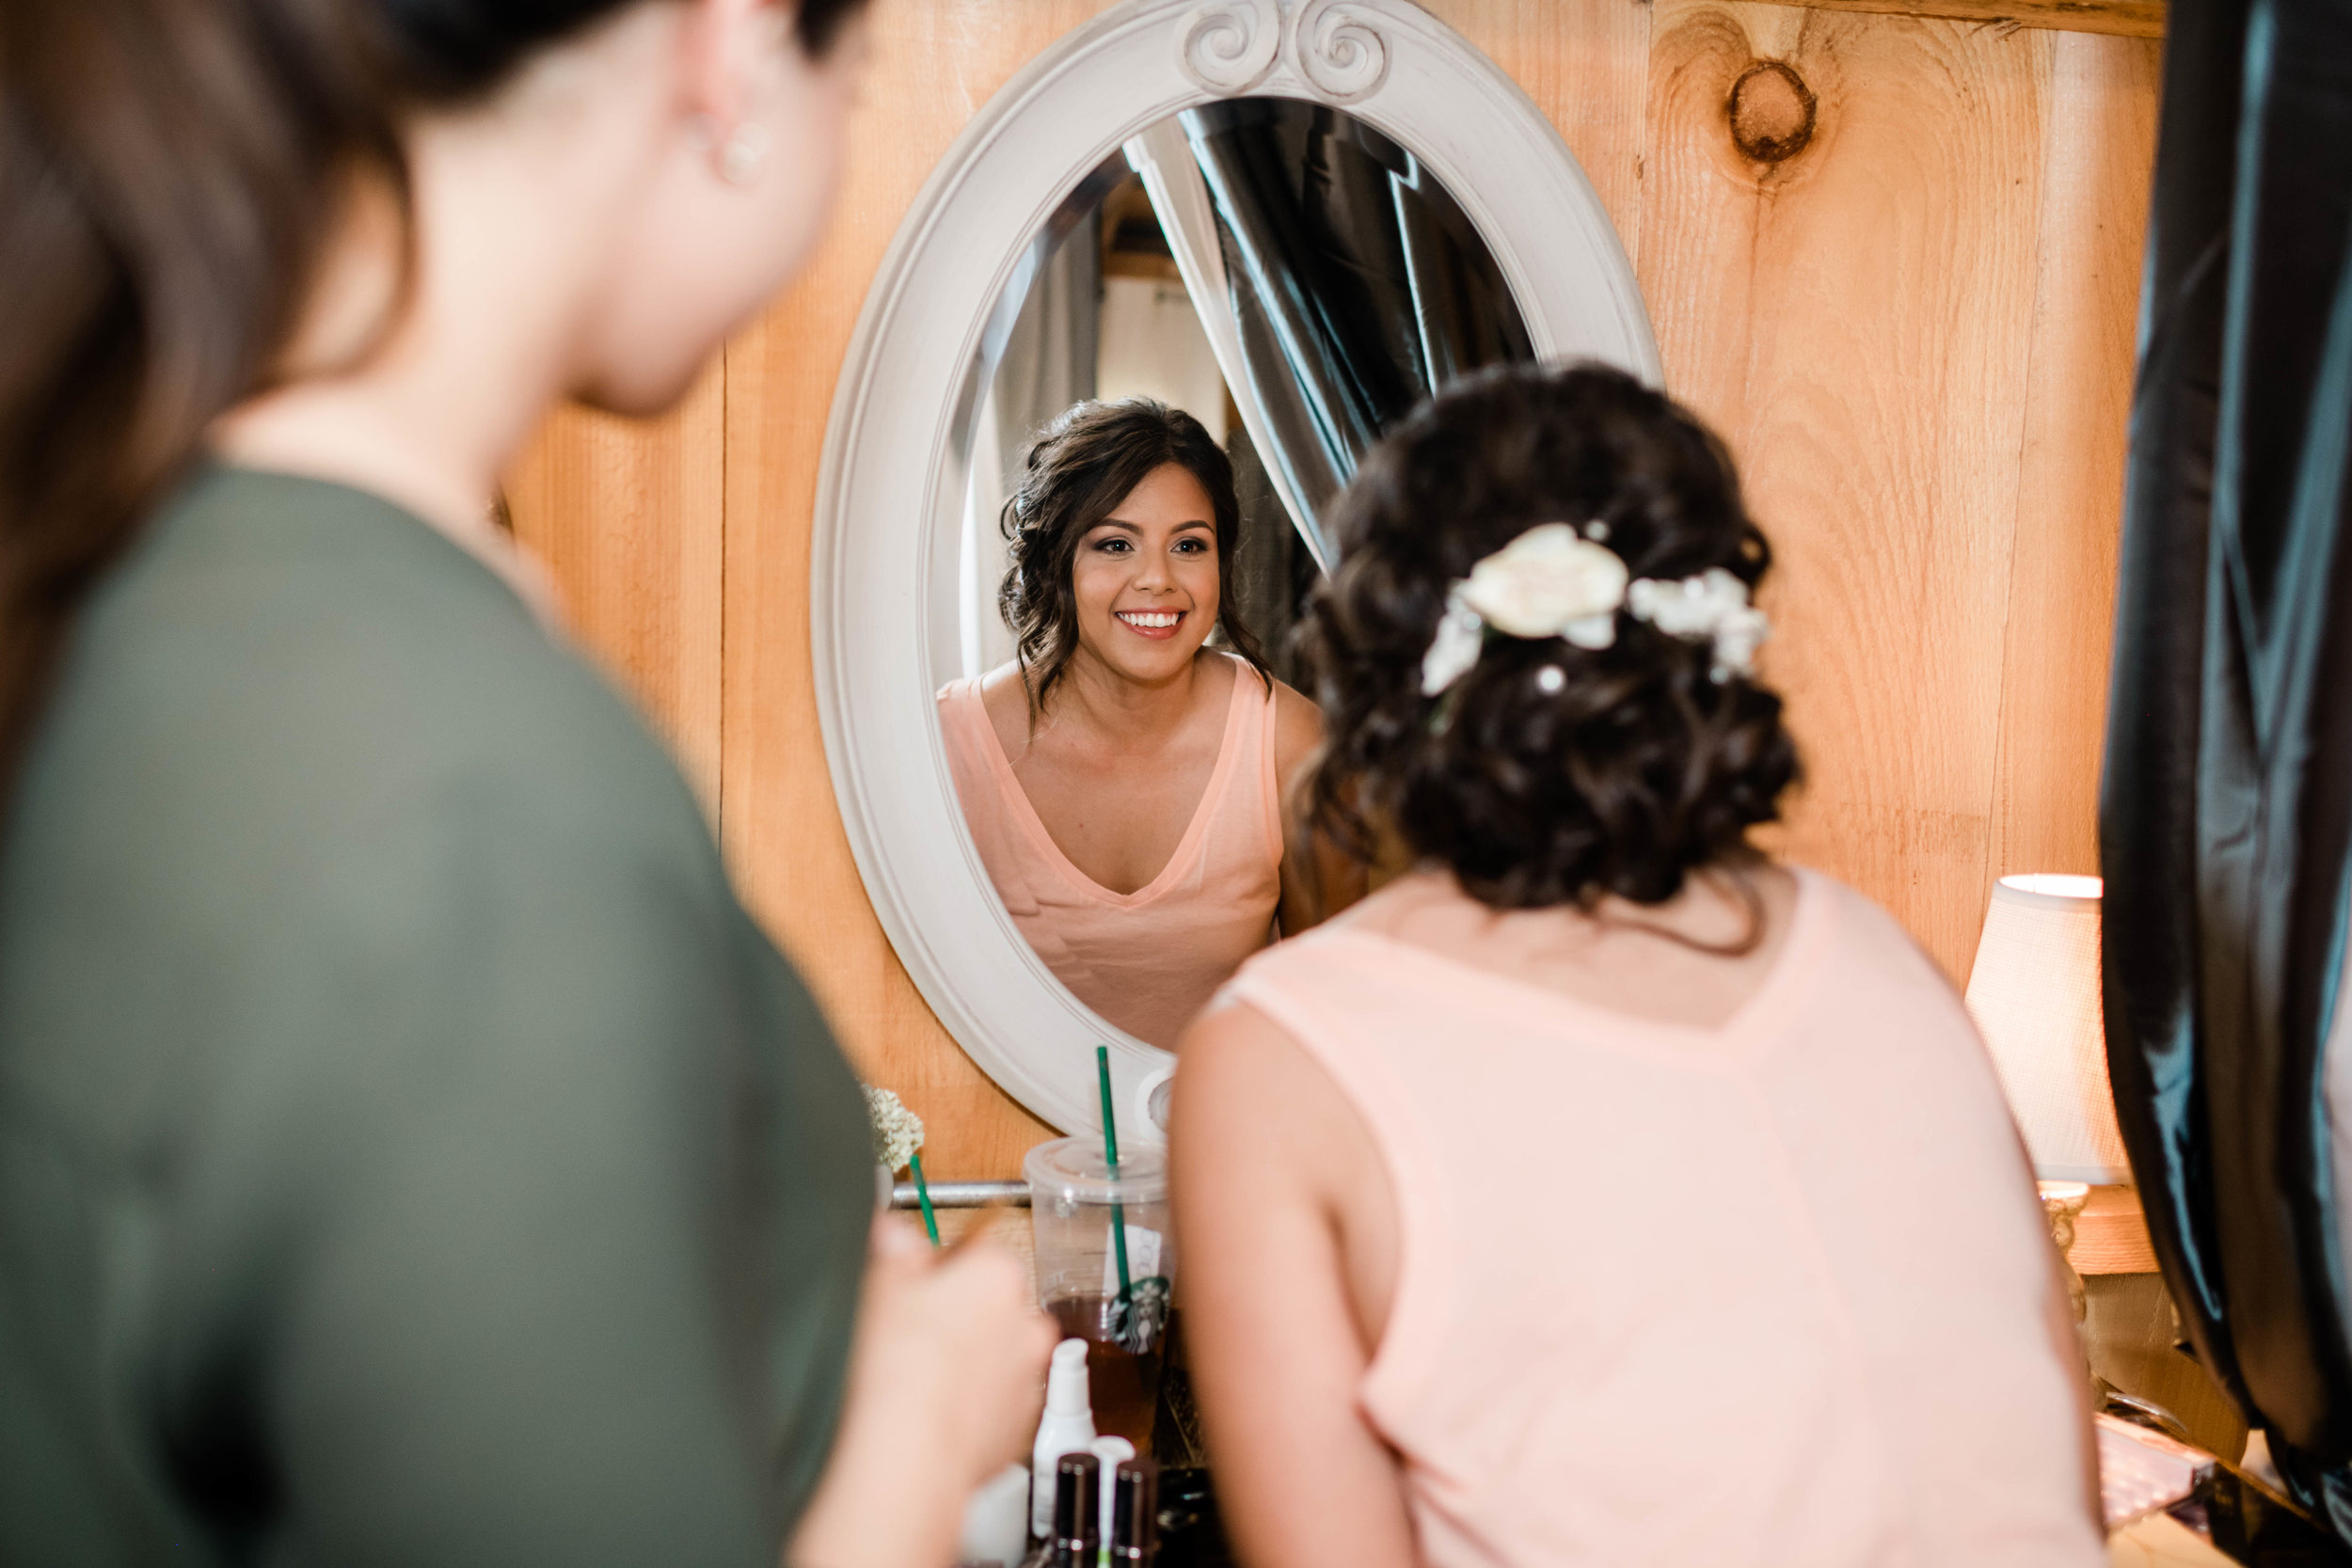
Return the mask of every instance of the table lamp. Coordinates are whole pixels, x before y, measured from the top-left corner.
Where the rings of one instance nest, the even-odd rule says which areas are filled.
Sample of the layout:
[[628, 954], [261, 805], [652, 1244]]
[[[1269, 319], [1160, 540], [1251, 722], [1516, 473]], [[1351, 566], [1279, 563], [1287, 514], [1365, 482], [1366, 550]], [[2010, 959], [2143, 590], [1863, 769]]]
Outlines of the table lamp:
[[[2023, 875], [2000, 878], [1994, 890], [1965, 995], [1966, 1006], [1982, 1035], [2028, 1152], [2058, 1244], [2064, 1255], [2091, 1184], [2127, 1183], [2132, 1179], [2116, 1120], [2107, 1071], [2101, 990], [2101, 879], [2087, 876]], [[2068, 1267], [2078, 1320], [2084, 1311], [2082, 1285]]]

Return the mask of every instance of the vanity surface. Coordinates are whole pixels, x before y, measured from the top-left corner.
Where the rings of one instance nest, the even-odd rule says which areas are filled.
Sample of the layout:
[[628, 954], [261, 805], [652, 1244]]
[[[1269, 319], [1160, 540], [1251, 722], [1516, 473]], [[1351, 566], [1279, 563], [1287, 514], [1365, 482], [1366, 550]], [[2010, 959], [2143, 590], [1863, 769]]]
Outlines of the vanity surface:
[[[2352, 1568], [2352, 1552], [2335, 1547], [2225, 1467], [2205, 1501], [2138, 1520], [2109, 1536], [2113, 1568], [2217, 1568], [2232, 1564], [2276, 1568]], [[2131, 1188], [2095, 1188], [2069, 1257], [2092, 1282], [2092, 1354], [2111, 1378], [2122, 1371], [2134, 1385], [2156, 1379], [2177, 1406], [2194, 1407], [2161, 1371], [2149, 1371], [2160, 1354], [2202, 1379], [2193, 1363], [2170, 1350], [2161, 1301], [2139, 1303], [2138, 1294], [2163, 1294], [2144, 1224]], [[935, 1212], [943, 1242], [951, 1242], [983, 1227], [1029, 1267], [1035, 1252], [1026, 1209], [942, 1210]], [[1181, 1370], [1171, 1367], [1162, 1402], [1183, 1407], [1162, 1412], [1163, 1433], [1183, 1435], [1183, 1447], [1198, 1443], [1198, 1423]], [[2224, 1407], [2192, 1425], [2215, 1428], [2211, 1440], [2233, 1463], [2244, 1433]], [[2127, 1307], [2137, 1308], [2129, 1324], [2117, 1315]]]
[[2076, 1218], [2074, 1241], [2067, 1255], [2081, 1275], [2155, 1274], [2158, 1268], [2143, 1213], [2135, 1189], [2127, 1185], [2092, 1186], [2082, 1214]]

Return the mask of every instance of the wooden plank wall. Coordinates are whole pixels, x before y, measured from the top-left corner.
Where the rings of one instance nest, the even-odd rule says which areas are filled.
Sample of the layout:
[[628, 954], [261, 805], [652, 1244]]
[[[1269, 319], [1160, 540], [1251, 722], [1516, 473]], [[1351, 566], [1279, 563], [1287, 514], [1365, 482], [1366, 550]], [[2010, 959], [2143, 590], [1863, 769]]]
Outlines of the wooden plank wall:
[[[2160, 44], [2152, 40], [1716, 0], [1435, 0], [1429, 7], [1495, 57], [1550, 116], [1595, 182], [1632, 256], [1660, 336], [1669, 388], [1724, 431], [1781, 562], [1766, 601], [1780, 628], [1766, 668], [1788, 695], [1809, 774], [1776, 846], [1885, 902], [1955, 978], [1964, 977], [1992, 878], [2009, 870], [2095, 870], [2093, 815], [2142, 227], [2153, 142]], [[906, 207], [965, 120], [1024, 60], [1108, 0], [875, 0], [876, 46], [841, 211], [810, 272], [739, 341], [679, 412], [647, 426], [567, 410], [554, 417], [509, 483], [517, 531], [551, 563], [583, 641], [636, 693], [709, 802], [746, 897], [805, 972], [864, 1075], [899, 1090], [930, 1124], [927, 1166], [938, 1177], [1008, 1175], [1044, 1129], [993, 1087], [943, 1032], [894, 958], [857, 879], [822, 762], [807, 641], [809, 519], [833, 383], [866, 289]]]

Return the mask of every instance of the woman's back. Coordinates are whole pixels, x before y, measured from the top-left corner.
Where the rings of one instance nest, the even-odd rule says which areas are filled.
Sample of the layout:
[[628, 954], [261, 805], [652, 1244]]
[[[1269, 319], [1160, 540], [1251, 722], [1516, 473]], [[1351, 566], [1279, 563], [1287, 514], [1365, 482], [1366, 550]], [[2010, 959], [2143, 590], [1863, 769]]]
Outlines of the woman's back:
[[1570, 1563], [2087, 1564], [2100, 1560], [2090, 1435], [2077, 1353], [2026, 1167], [1988, 1063], [1949, 986], [1881, 911], [1830, 881], [1773, 869], [1749, 835], [1776, 818], [1799, 765], [1781, 701], [1756, 663], [1770, 623], [1754, 599], [1772, 562], [1724, 449], [1695, 418], [1620, 371], [1592, 365], [1513, 367], [1458, 380], [1383, 437], [1332, 512], [1340, 565], [1314, 598], [1307, 640], [1330, 736], [1314, 777], [1312, 820], [1366, 861], [1384, 855], [1421, 868], [1329, 930], [1256, 958], [1186, 1036], [1170, 1134], [1195, 1386], [1228, 1483], [1222, 1501], [1245, 1553], [1290, 1568], [1550, 1568]]
[[428, 525], [360, 492], [304, 479], [215, 470], [167, 509], [94, 601], [16, 790], [0, 866], [0, 1560], [105, 1562], [268, 1557], [277, 1561], [773, 1561], [779, 1531], [810, 1494], [835, 1419], [870, 1211], [870, 1145], [853, 1081], [800, 983], [738, 905], [683, 781], [628, 709], [480, 562]]
[[[1393, 885], [1329, 927], [1253, 958], [1225, 993], [1265, 1017], [1327, 1073], [1372, 1139], [1394, 1209], [1395, 1262], [1383, 1331], [1358, 1391], [1365, 1417], [1399, 1455], [1421, 1554], [1441, 1568], [1602, 1562], [2082, 1562], [2096, 1554], [2076, 1398], [2047, 1322], [2053, 1266], [2039, 1210], [1989, 1065], [1950, 987], [1881, 911], [1833, 881], [1803, 874], [1784, 935], [1750, 993], [1712, 1026], [1641, 1019], [1388, 935], [1400, 906], [1463, 897], [1427, 876]], [[1694, 976], [1727, 961], [1650, 937]]]

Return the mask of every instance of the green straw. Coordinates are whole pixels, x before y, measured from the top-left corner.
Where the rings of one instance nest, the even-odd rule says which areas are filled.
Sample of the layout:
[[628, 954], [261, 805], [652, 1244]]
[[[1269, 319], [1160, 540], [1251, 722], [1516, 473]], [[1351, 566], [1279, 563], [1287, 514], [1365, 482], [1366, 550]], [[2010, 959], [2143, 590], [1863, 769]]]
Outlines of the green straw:
[[911, 1155], [911, 1169], [924, 1223], [930, 1241], [935, 1248], [942, 1244], [919, 1155]]
[[[1112, 1182], [1117, 1183], [1120, 1164], [1107, 1045], [1097, 1045], [1098, 1074], [1106, 1160]], [[1112, 1222], [1120, 1301], [1132, 1301], [1132, 1288], [1122, 1205], [1114, 1201]]]

